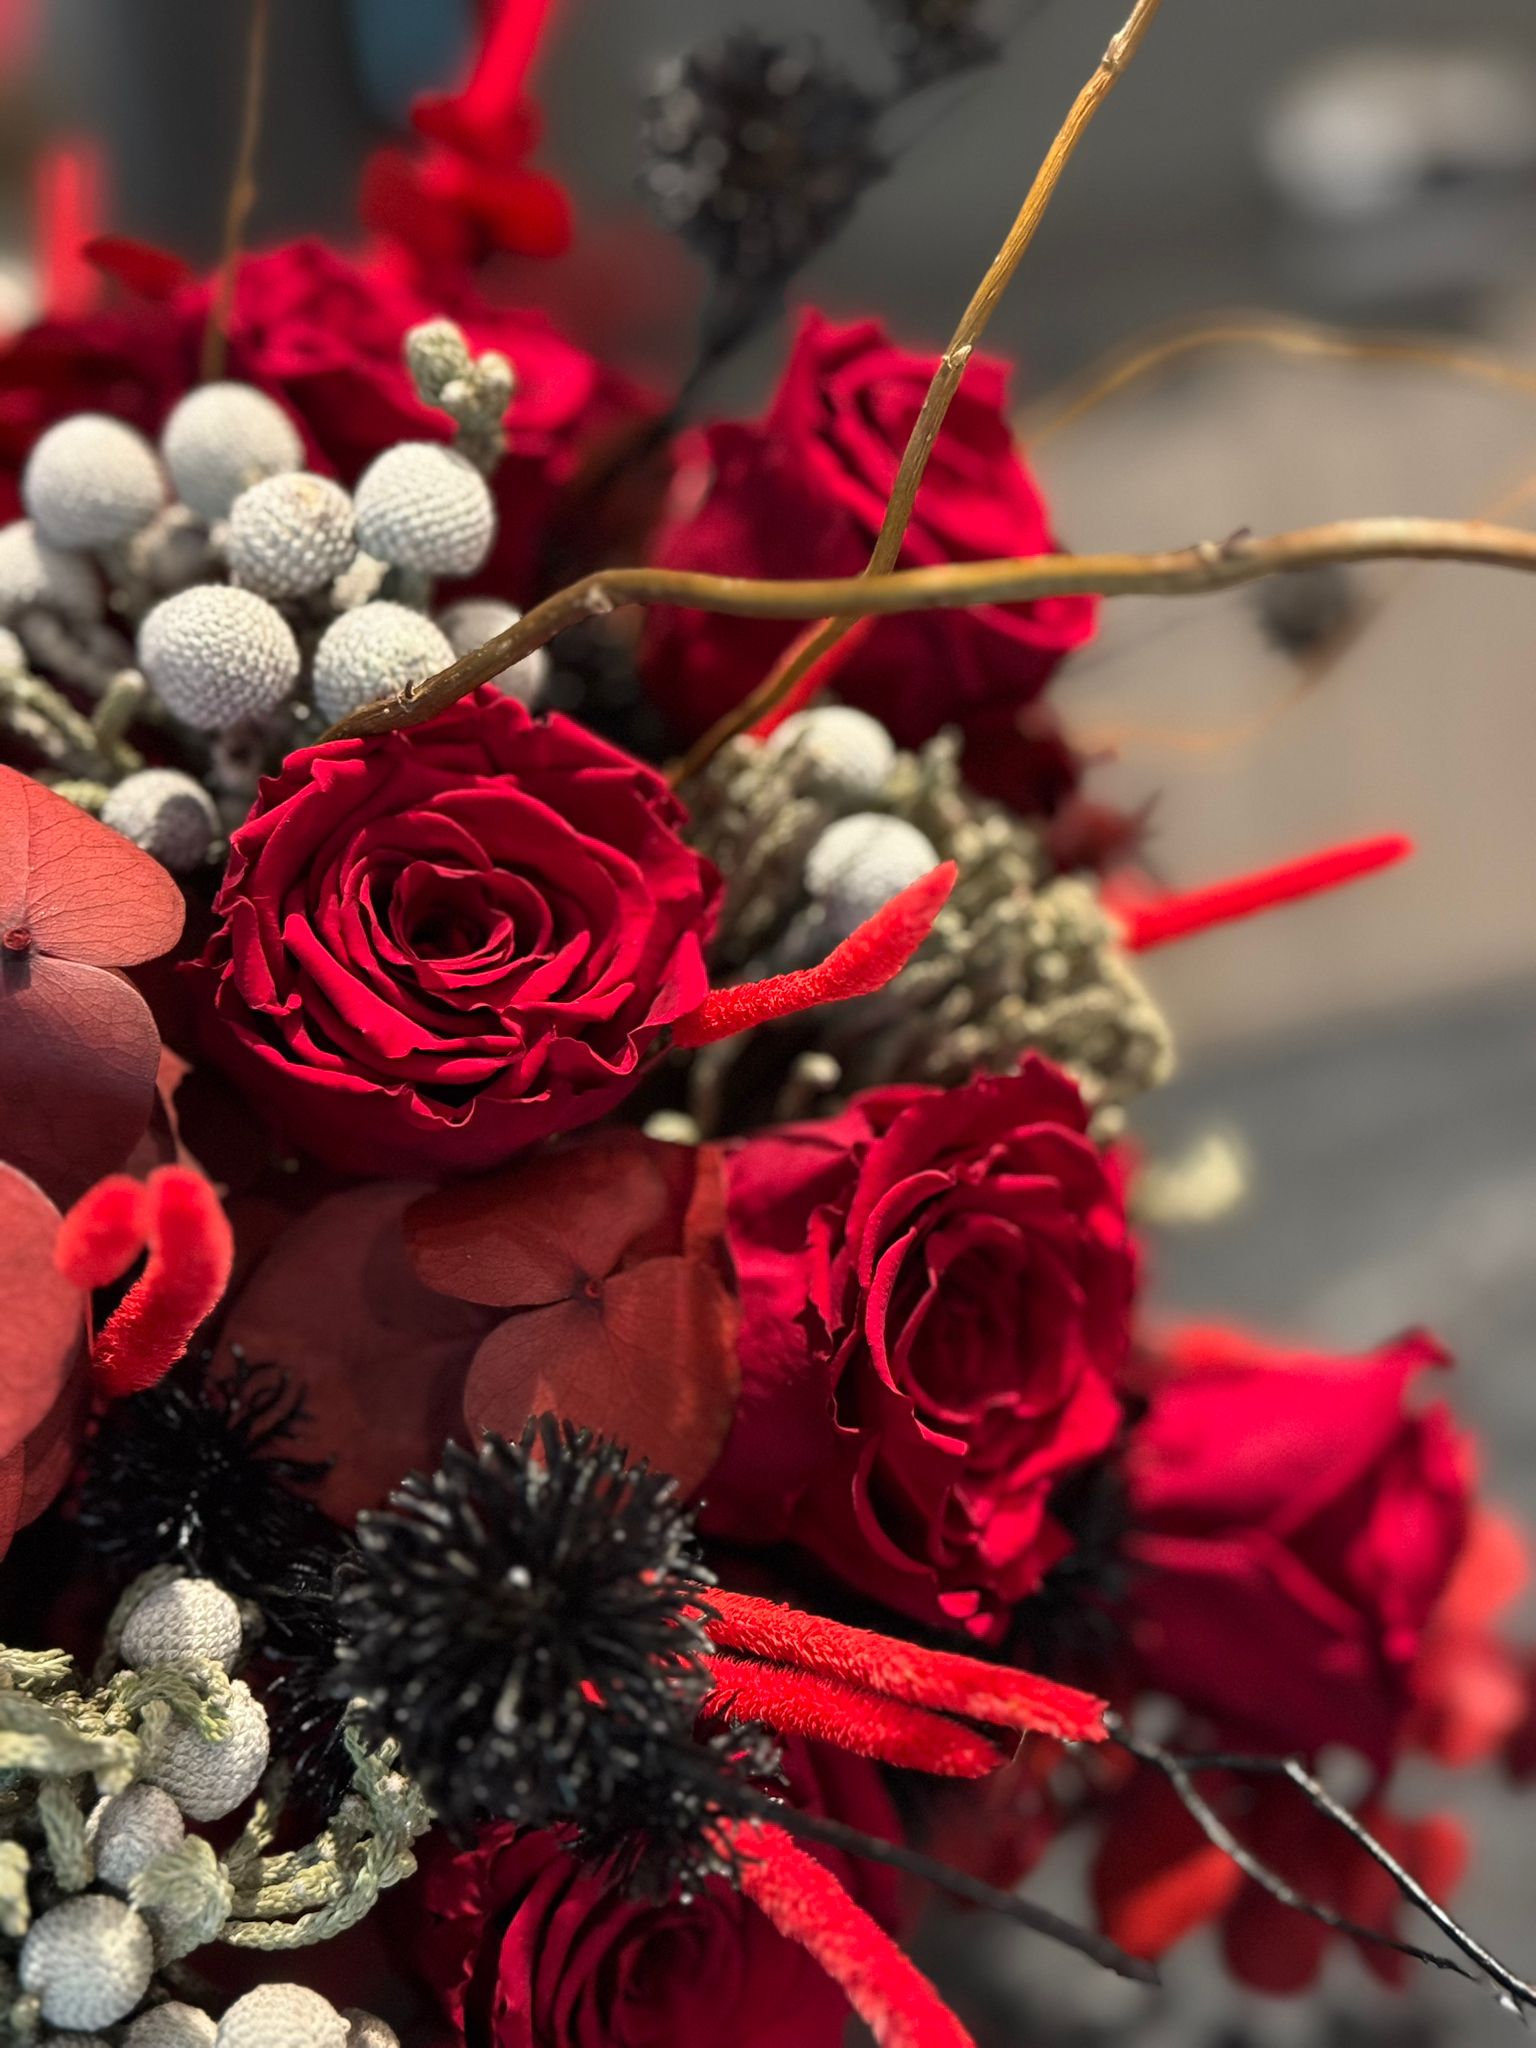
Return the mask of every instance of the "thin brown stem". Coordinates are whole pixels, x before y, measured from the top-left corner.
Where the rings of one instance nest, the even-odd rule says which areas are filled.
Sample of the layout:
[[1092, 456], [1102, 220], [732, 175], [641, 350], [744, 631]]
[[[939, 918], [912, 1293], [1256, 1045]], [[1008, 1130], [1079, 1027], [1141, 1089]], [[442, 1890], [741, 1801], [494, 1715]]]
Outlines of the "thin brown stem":
[[230, 326], [246, 229], [257, 195], [255, 166], [262, 125], [270, 36], [270, 0], [250, 0], [240, 135], [226, 212], [219, 274], [203, 337], [200, 368], [202, 382], [216, 381], [224, 374]]
[[1251, 348], [1302, 359], [1328, 360], [1434, 370], [1530, 397], [1536, 397], [1536, 368], [1486, 351], [1458, 347], [1428, 336], [1364, 334], [1315, 323], [1238, 313], [1178, 326], [1126, 344], [1043, 398], [1032, 410], [1022, 438], [1033, 451], [1126, 389], [1185, 356], [1222, 350]]
[[1342, 521], [1267, 537], [1240, 533], [1226, 540], [1153, 553], [1059, 554], [945, 565], [875, 576], [767, 582], [648, 567], [621, 568], [590, 575], [534, 607], [516, 624], [432, 677], [346, 716], [323, 736], [328, 739], [376, 733], [423, 722], [581, 620], [627, 605], [674, 604], [727, 615], [791, 619], [854, 618], [931, 609], [954, 609], [1067, 594], [1176, 596], [1220, 591], [1286, 571], [1370, 560], [1447, 560], [1536, 571], [1536, 533], [1481, 522], [1391, 516]]
[[[1161, 0], [1136, 0], [1131, 13], [1107, 47], [1092, 75], [1080, 90], [1036, 174], [1010, 230], [972, 296], [938, 364], [903, 454], [866, 572], [877, 577], [895, 568], [931, 454], [976, 346], [1034, 238], [1064, 172], [1090, 122], [1135, 55], [1161, 5]], [[800, 636], [758, 688], [719, 720], [693, 747], [671, 776], [675, 785], [697, 772], [734, 734], [747, 729], [784, 699], [806, 673], [848, 631], [847, 619], [829, 619], [813, 632]]]

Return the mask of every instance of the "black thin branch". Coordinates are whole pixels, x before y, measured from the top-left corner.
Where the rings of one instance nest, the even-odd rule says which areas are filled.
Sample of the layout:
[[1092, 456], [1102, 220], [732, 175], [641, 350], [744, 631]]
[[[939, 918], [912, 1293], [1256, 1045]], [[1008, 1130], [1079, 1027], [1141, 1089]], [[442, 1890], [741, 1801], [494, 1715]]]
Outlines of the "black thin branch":
[[988, 1910], [1059, 1943], [1121, 1977], [1144, 1985], [1157, 1986], [1161, 1980], [1156, 1965], [1131, 1955], [1104, 1936], [1076, 1924], [1016, 1894], [1005, 1891], [910, 1848], [869, 1835], [824, 1815], [810, 1814], [764, 1795], [760, 1803], [763, 1816], [788, 1834], [815, 1841], [861, 1859], [878, 1862], [928, 1882], [949, 1895]]
[[1314, 1808], [1342, 1830], [1389, 1875], [1401, 1894], [1490, 1979], [1500, 2005], [1523, 2016], [1523, 2009], [1536, 2009], [1536, 1991], [1476, 1941], [1348, 1809], [1339, 1804], [1299, 1759], [1226, 1752], [1179, 1754], [1145, 1737], [1131, 1735], [1118, 1715], [1104, 1716], [1112, 1740], [1137, 1759], [1160, 1771], [1206, 1836], [1247, 1875], [1281, 1903], [1354, 1938], [1477, 1983], [1477, 1974], [1452, 1958], [1371, 1929], [1302, 1894], [1270, 1868], [1233, 1834], [1193, 1783], [1194, 1773], [1216, 1771], [1253, 1777], [1282, 1778], [1295, 1786]]

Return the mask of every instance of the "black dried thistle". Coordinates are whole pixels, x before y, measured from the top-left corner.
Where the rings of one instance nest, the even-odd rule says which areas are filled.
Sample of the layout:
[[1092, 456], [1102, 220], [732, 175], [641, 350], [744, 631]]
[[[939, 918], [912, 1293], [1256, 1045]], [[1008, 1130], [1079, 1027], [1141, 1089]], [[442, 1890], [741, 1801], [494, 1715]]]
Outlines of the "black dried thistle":
[[709, 1577], [698, 1561], [694, 1531], [670, 1481], [606, 1440], [545, 1415], [530, 1422], [518, 1444], [488, 1435], [476, 1454], [452, 1445], [431, 1477], [411, 1476], [384, 1510], [359, 1518], [359, 1559], [342, 1580], [336, 1682], [370, 1735], [398, 1739], [402, 1761], [446, 1825], [460, 1833], [489, 1818], [571, 1830], [576, 1847], [603, 1861], [611, 1878], [658, 1896], [731, 1869], [713, 1826], [721, 1817], [756, 1810], [755, 1783], [775, 1768], [772, 1747], [749, 1731], [700, 1741], [694, 1726], [709, 1683], [700, 1597]]
[[216, 1582], [261, 1612], [258, 1656], [275, 1751], [291, 1767], [295, 1796], [330, 1812], [350, 1782], [353, 1770], [341, 1736], [342, 1709], [328, 1690], [334, 1664], [336, 1575], [352, 1543], [304, 1491], [325, 1476], [326, 1463], [296, 1458], [285, 1451], [304, 1416], [302, 1393], [273, 1365], [253, 1365], [237, 1350], [229, 1369], [215, 1378], [208, 1355], [185, 1362], [155, 1388], [112, 1405], [87, 1453], [87, 1472], [79, 1504], [79, 1524], [95, 1552], [129, 1574], [172, 1562]]
[[722, 329], [757, 316], [774, 303], [789, 278], [839, 230], [866, 189], [888, 169], [874, 133], [885, 106], [844, 73], [814, 40], [775, 41], [743, 28], [668, 61], [657, 70], [643, 108], [640, 186], [663, 224], [681, 237], [708, 265], [716, 289], [715, 324]]
[[304, 1414], [302, 1395], [275, 1366], [252, 1364], [237, 1352], [228, 1371], [214, 1377], [207, 1355], [184, 1363], [152, 1390], [113, 1404], [88, 1450], [86, 1476], [79, 1504], [79, 1524], [98, 1555], [132, 1573], [171, 1562], [208, 1577], [262, 1609], [266, 1646], [278, 1654], [312, 1650], [320, 1630], [332, 1632], [333, 1578], [347, 1539], [303, 1491], [324, 1477], [325, 1463], [295, 1458], [285, 1450]]
[[1326, 653], [1357, 623], [1364, 605], [1356, 579], [1340, 564], [1324, 564], [1265, 578], [1254, 587], [1251, 600], [1263, 637], [1278, 651], [1301, 662]]
[[551, 664], [543, 700], [546, 707], [559, 710], [639, 759], [660, 764], [666, 753], [667, 732], [664, 718], [645, 690], [632, 647], [597, 621], [576, 626], [561, 634], [550, 648]]
[[870, 0], [880, 25], [883, 40], [906, 89], [913, 91], [998, 58], [1002, 44], [987, 17], [993, 12], [985, 0]]

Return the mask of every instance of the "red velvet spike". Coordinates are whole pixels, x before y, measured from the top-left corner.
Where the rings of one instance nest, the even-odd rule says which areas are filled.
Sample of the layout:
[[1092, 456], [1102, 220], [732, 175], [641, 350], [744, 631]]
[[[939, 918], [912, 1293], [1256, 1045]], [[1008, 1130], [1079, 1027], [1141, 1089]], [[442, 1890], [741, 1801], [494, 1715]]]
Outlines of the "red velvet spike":
[[199, 1175], [178, 1165], [157, 1169], [146, 1182], [149, 1257], [145, 1270], [102, 1328], [92, 1354], [93, 1375], [101, 1391], [113, 1398], [145, 1390], [157, 1383], [185, 1351], [196, 1330], [218, 1302], [229, 1280], [234, 1250], [232, 1232], [210, 1184]]
[[981, 1735], [940, 1715], [881, 1697], [868, 1689], [836, 1679], [729, 1656], [715, 1656], [706, 1661], [715, 1686], [705, 1700], [701, 1714], [738, 1723], [761, 1721], [776, 1731], [831, 1743], [846, 1751], [899, 1767], [947, 1777], [978, 1778], [1001, 1768], [1007, 1760]]
[[44, 152], [34, 174], [34, 230], [40, 297], [45, 318], [56, 319], [78, 318], [92, 311], [99, 295], [100, 275], [83, 251], [99, 226], [102, 202], [103, 158], [99, 145], [89, 137], [59, 142]]
[[877, 1923], [854, 1902], [825, 1865], [799, 1848], [780, 1828], [754, 1821], [721, 1824], [742, 1857], [741, 1889], [782, 1935], [803, 1947], [842, 1990], [881, 2048], [974, 2048], [971, 2038], [924, 1978]]
[[72, 1284], [86, 1293], [120, 1278], [145, 1245], [148, 1227], [148, 1204], [144, 1184], [126, 1175], [115, 1173], [90, 1187], [62, 1218], [54, 1249], [54, 1266]]
[[1254, 874], [1146, 901], [1110, 893], [1106, 902], [1123, 926], [1123, 942], [1129, 952], [1145, 951], [1339, 887], [1406, 858], [1414, 851], [1412, 841], [1400, 835], [1385, 835], [1329, 848]]
[[[748, 729], [748, 737], [761, 741], [767, 739], [789, 718], [807, 707], [833, 681], [855, 653], [861, 652], [876, 622], [872, 615], [858, 620], [797, 681], [787, 696]], [[781, 666], [792, 659], [805, 638], [814, 637], [822, 628], [818, 625], [790, 646], [782, 660]]]
[[552, 9], [552, 0], [497, 0], [469, 81], [461, 92], [448, 96], [424, 95], [412, 107], [412, 123], [420, 132], [458, 146], [493, 151], [498, 135], [520, 131], [526, 118], [523, 102], [527, 79]]
[[999, 1725], [1067, 1740], [1104, 1740], [1104, 1701], [1049, 1679], [953, 1653], [933, 1650], [794, 1610], [778, 1603], [722, 1589], [710, 1589], [706, 1629], [712, 1644], [840, 1679], [902, 1701]]
[[693, 1048], [736, 1035], [759, 1024], [824, 1004], [874, 993], [894, 978], [926, 938], [959, 873], [954, 861], [941, 864], [895, 895], [816, 966], [712, 992], [697, 1009], [677, 1022], [673, 1041], [680, 1047]]

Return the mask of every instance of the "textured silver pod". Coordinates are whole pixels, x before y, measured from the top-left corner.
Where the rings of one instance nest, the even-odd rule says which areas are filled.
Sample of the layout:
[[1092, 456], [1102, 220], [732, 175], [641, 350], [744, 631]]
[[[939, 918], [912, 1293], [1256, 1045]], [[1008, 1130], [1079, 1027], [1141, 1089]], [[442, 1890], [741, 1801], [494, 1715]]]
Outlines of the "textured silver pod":
[[[515, 607], [499, 599], [471, 597], [459, 601], [441, 613], [438, 623], [457, 657], [473, 651], [520, 621], [522, 613]], [[492, 686], [532, 708], [540, 701], [548, 680], [550, 663], [547, 649], [539, 648], [489, 679]]]
[[896, 745], [884, 726], [868, 714], [850, 706], [824, 704], [790, 716], [769, 738], [767, 745], [776, 751], [795, 746], [819, 781], [849, 798], [869, 800], [882, 793], [896, 762]]
[[287, 696], [300, 675], [300, 652], [289, 626], [273, 606], [253, 593], [227, 585], [200, 585], [164, 600], [146, 615], [138, 634], [137, 662], [152, 690], [173, 714], [200, 730], [217, 731], [274, 708]]
[[154, 1965], [153, 1942], [144, 1920], [120, 1900], [98, 1892], [72, 1897], [49, 1909], [32, 1925], [22, 1945], [17, 1975], [23, 1989], [39, 1997], [43, 2019], [52, 2027], [87, 2031], [114, 2024], [137, 2006], [148, 1988]]
[[229, 1728], [221, 1742], [210, 1742], [188, 1724], [176, 1722], [155, 1751], [147, 1778], [170, 1795], [188, 1819], [204, 1822], [220, 1819], [242, 1804], [256, 1790], [269, 1758], [269, 1734], [266, 1712], [242, 1681], [234, 1681], [229, 1697]]
[[860, 812], [835, 821], [826, 827], [805, 857], [804, 882], [808, 894], [821, 905], [830, 928], [839, 936], [847, 935], [905, 887], [938, 864], [938, 855], [930, 840], [910, 822], [884, 813]]
[[170, 2002], [153, 2008], [132, 2022], [124, 2037], [124, 2048], [209, 2048], [217, 2039], [217, 2025], [210, 2016], [198, 2008], [179, 2002]]
[[133, 1879], [156, 1858], [180, 1846], [186, 1835], [181, 1812], [167, 1793], [141, 1781], [100, 1802], [90, 1817], [86, 1831], [99, 1883], [126, 1894]]
[[42, 434], [29, 455], [21, 480], [22, 503], [42, 536], [57, 547], [89, 550], [112, 547], [128, 540], [154, 519], [166, 499], [164, 478], [153, 448], [136, 430], [105, 414], [84, 413], [61, 421]]
[[134, 1607], [123, 1629], [121, 1651], [124, 1664], [138, 1670], [191, 1658], [202, 1658], [228, 1671], [239, 1654], [243, 1632], [239, 1610], [233, 1598], [212, 1580], [179, 1578], [154, 1588]]
[[233, 580], [264, 597], [277, 600], [297, 598], [324, 587], [350, 565], [356, 552], [354, 515], [350, 497], [337, 483], [307, 471], [270, 476], [240, 494], [231, 508], [225, 542], [226, 557]]
[[347, 2048], [348, 2023], [322, 1996], [302, 1986], [290, 1984], [266, 1984], [249, 1991], [229, 2007], [218, 2025], [215, 2037], [217, 2048]]
[[374, 601], [341, 614], [327, 629], [314, 653], [310, 686], [316, 706], [328, 722], [335, 722], [352, 710], [448, 667], [455, 655], [441, 629], [421, 612], [390, 601]]
[[462, 455], [433, 442], [407, 442], [382, 452], [362, 475], [354, 494], [358, 541], [363, 550], [399, 568], [432, 575], [460, 577], [472, 574], [483, 564], [495, 535], [495, 506], [483, 477]]
[[266, 477], [302, 468], [304, 455], [301, 437], [285, 412], [270, 397], [251, 386], [235, 381], [203, 385], [183, 398], [172, 411], [161, 434], [161, 451], [180, 499], [209, 523], [226, 517], [240, 493]]
[[343, 2011], [342, 2016], [348, 2024], [347, 2048], [399, 2048], [399, 2039], [394, 2030], [378, 2017], [358, 2009], [350, 2008]]
[[101, 588], [89, 562], [42, 539], [31, 520], [14, 521], [0, 530], [0, 618], [11, 620], [32, 609], [47, 609], [75, 624], [88, 624], [100, 617], [102, 606]]
[[204, 862], [219, 826], [217, 810], [203, 786], [176, 769], [154, 768], [133, 772], [110, 791], [100, 813], [103, 822], [132, 841], [174, 873], [191, 873]]

